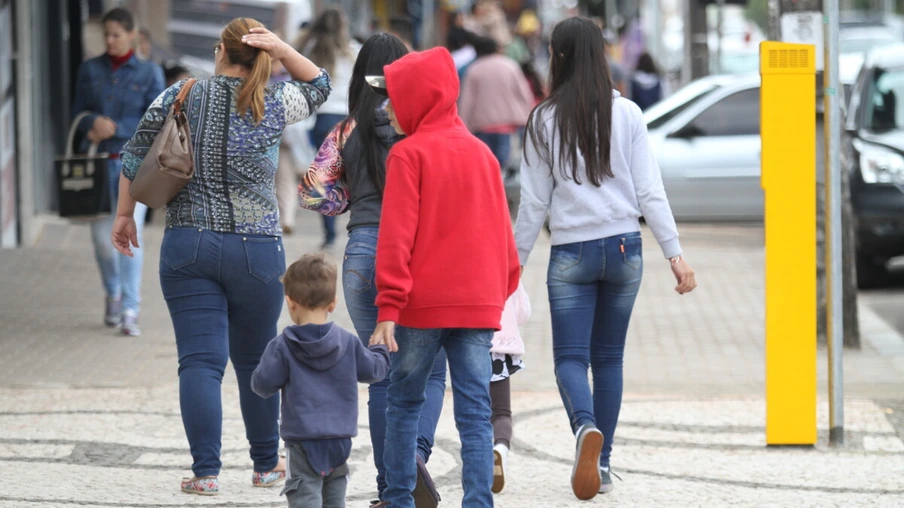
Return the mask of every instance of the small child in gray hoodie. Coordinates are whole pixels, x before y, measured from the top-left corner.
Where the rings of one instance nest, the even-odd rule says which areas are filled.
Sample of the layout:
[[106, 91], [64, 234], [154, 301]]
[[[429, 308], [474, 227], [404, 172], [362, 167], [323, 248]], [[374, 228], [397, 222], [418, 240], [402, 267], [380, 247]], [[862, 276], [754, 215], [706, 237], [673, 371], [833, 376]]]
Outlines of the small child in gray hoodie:
[[356, 336], [328, 320], [336, 306], [337, 267], [320, 255], [309, 254], [290, 265], [283, 279], [288, 307], [295, 326], [288, 326], [282, 334], [270, 342], [252, 376], [252, 390], [265, 399], [281, 391], [281, 419], [280, 434], [286, 444], [287, 462], [287, 480], [283, 491], [290, 507], [344, 507], [349, 469], [346, 463], [351, 451], [351, 438], [357, 435], [358, 409], [358, 382], [371, 383], [382, 380], [389, 371], [389, 352], [383, 345], [366, 347]]

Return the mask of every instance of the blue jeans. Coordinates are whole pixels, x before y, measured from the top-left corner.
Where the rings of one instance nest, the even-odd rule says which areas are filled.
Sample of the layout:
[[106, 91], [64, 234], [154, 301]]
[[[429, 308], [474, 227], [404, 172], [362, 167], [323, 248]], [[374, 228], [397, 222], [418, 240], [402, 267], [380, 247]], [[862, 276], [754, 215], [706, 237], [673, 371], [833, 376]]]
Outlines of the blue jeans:
[[[374, 303], [377, 295], [375, 280], [375, 259], [378, 227], [359, 227], [350, 231], [343, 264], [343, 284], [347, 309], [360, 340], [367, 344], [376, 326], [378, 310]], [[418, 421], [417, 452], [427, 463], [431, 454], [437, 424], [443, 408], [446, 376], [446, 351], [441, 351], [436, 355], [425, 392], [425, 402]], [[369, 385], [369, 422], [371, 442], [374, 453], [374, 464], [377, 470], [377, 486], [380, 500], [386, 488], [386, 468], [384, 464], [384, 447], [386, 435], [386, 424], [387, 390], [390, 385], [390, 375], [385, 380]]]
[[420, 414], [425, 404], [425, 390], [438, 353], [444, 349], [448, 358], [454, 405], [454, 415], [461, 442], [462, 484], [464, 493], [462, 507], [493, 507], [493, 434], [491, 402], [489, 388], [492, 371], [490, 351], [493, 329], [417, 329], [398, 326], [395, 332], [399, 350], [392, 359], [391, 383], [387, 395], [386, 425], [394, 431], [387, 433], [384, 454], [388, 485], [383, 498], [394, 508], [415, 508], [411, 493], [416, 484], [417, 472], [415, 457]]
[[[315, 124], [311, 132], [311, 139], [313, 147], [318, 150], [332, 129], [340, 122], [346, 118], [342, 115], [323, 113], [318, 113], [315, 120]], [[322, 215], [324, 231], [324, 245], [329, 246], [335, 242], [336, 236], [335, 223], [337, 219], [333, 216]]]
[[510, 156], [511, 148], [511, 134], [477, 132], [476, 136], [489, 147], [503, 169], [508, 161]]
[[[573, 431], [588, 423], [596, 425], [605, 437], [600, 460], [601, 465], [608, 466], [614, 434], [620, 410], [623, 387], [623, 356], [629, 322], [642, 277], [642, 241], [640, 233], [635, 232], [586, 242], [552, 246], [547, 282], [552, 323], [554, 360], [557, 383]], [[592, 369], [593, 379], [592, 394], [588, 381], [588, 366]]]
[[221, 386], [227, 360], [231, 360], [238, 380], [240, 404], [255, 472], [268, 472], [277, 465], [279, 441], [278, 427], [279, 397], [264, 399], [253, 393], [250, 382], [252, 373], [269, 341], [277, 335], [277, 322], [282, 310], [284, 291], [279, 277], [286, 271], [282, 238], [257, 235], [226, 234], [191, 228], [167, 228], [161, 245], [160, 276], [161, 286], [174, 326], [178, 355], [180, 404], [183, 423], [193, 459], [192, 470], [196, 476], [218, 475], [221, 465], [220, 457], [222, 426]]
[[[119, 180], [122, 167], [121, 159], [110, 159], [108, 163], [110, 192], [112, 202], [110, 215], [92, 221], [90, 226], [96, 261], [99, 268], [106, 296], [113, 299], [122, 299], [122, 309], [137, 314], [140, 309], [140, 296], [143, 260], [143, 248], [133, 248], [134, 257], [124, 256], [114, 249], [111, 238], [119, 194]], [[138, 234], [139, 245], [143, 245], [142, 233], [148, 206], [137, 202], [134, 213]]]

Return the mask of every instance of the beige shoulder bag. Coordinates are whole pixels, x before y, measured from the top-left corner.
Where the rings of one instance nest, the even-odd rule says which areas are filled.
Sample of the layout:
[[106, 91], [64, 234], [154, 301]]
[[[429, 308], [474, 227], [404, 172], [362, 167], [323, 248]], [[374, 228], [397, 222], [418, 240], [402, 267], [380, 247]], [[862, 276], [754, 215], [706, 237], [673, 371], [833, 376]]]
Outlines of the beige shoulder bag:
[[152, 208], [162, 208], [175, 198], [179, 191], [187, 185], [194, 172], [194, 157], [188, 120], [183, 108], [183, 104], [196, 81], [193, 77], [183, 85], [167, 117], [163, 127], [156, 137], [130, 186], [130, 193], [132, 197]]

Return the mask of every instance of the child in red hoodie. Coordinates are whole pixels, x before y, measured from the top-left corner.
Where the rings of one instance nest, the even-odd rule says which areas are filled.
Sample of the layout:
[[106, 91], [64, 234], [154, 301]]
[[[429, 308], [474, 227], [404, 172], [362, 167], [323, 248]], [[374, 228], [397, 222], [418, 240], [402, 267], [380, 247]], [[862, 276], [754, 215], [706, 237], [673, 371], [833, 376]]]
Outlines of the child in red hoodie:
[[467, 131], [456, 110], [459, 84], [454, 62], [446, 48], [438, 48], [410, 54], [385, 67], [385, 87], [390, 100], [389, 113], [396, 129], [408, 136], [392, 147], [387, 160], [387, 175], [376, 259], [378, 323], [370, 344], [386, 344], [393, 352], [391, 380], [387, 400], [387, 434], [384, 456], [388, 485], [383, 498], [392, 508], [414, 508], [412, 494], [418, 478], [416, 460], [417, 423], [432, 362], [441, 347], [447, 352], [454, 396], [455, 418], [461, 440], [463, 506], [493, 507], [493, 434], [489, 388], [492, 372], [490, 349], [494, 331], [499, 330], [505, 300], [517, 289], [520, 271], [499, 164], [488, 147]]

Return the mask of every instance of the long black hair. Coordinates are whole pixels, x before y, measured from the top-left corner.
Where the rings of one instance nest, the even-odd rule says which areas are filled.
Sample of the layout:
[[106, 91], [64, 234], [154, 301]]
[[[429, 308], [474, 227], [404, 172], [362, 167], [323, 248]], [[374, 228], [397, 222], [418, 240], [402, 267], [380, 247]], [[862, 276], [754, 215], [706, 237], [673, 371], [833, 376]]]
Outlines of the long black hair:
[[[530, 134], [534, 147], [544, 161], [552, 167], [557, 160], [564, 179], [573, 178], [577, 184], [582, 184], [578, 170], [578, 156], [582, 157], [590, 183], [599, 188], [605, 178], [614, 176], [610, 164], [610, 144], [613, 98], [613, 87], [605, 57], [603, 36], [599, 27], [589, 19], [581, 17], [572, 17], [557, 24], [553, 31], [550, 43], [552, 53], [549, 78], [550, 88], [549, 95], [530, 115], [526, 132]], [[559, 137], [559, 154], [552, 154], [542, 138], [546, 114], [551, 108], [555, 108], [554, 114], [555, 128]], [[571, 167], [571, 175], [566, 170], [566, 166]]]
[[340, 132], [344, 132], [349, 121], [355, 120], [355, 131], [360, 138], [362, 149], [357, 164], [365, 163], [371, 180], [381, 194], [385, 186], [386, 173], [384, 151], [388, 148], [385, 141], [378, 137], [374, 123], [377, 110], [387, 98], [376, 93], [365, 81], [365, 76], [374, 75], [383, 75], [383, 67], [397, 60], [408, 53], [408, 49], [400, 39], [388, 33], [379, 33], [370, 37], [361, 48], [355, 63], [352, 76], [349, 84], [348, 103], [349, 116], [341, 123]]

